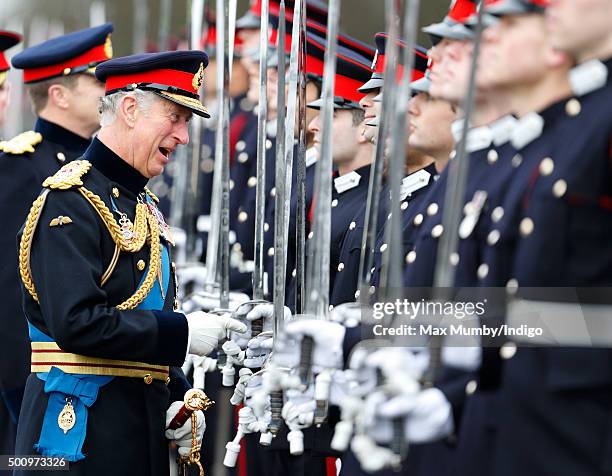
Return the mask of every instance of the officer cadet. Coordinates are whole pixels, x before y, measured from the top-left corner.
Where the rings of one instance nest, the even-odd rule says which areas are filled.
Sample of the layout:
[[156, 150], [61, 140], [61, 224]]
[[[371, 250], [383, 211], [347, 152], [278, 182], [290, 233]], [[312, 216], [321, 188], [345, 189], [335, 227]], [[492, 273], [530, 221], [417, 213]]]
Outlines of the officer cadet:
[[4, 52], [22, 41], [22, 36], [17, 33], [6, 31], [0, 31], [0, 128], [4, 127], [6, 116], [5, 117], [6, 111], [9, 105], [10, 97], [10, 83], [8, 80], [8, 73], [10, 66]]
[[[18, 415], [18, 410], [12, 414], [9, 410], [12, 406], [8, 403], [10, 390], [16, 387], [4, 381], [6, 375], [3, 368], [3, 372], [0, 375], [0, 396], [2, 401], [0, 401], [0, 427], [5, 428], [5, 431], [0, 439], [0, 454], [12, 454], [14, 446], [14, 441], [16, 426], [16, 419]], [[8, 73], [10, 66], [4, 52], [19, 43], [22, 38], [19, 34], [6, 31], [0, 31], [0, 129], [5, 124], [5, 114], [10, 101], [10, 83], [8, 80]], [[8, 339], [7, 330], [13, 327], [9, 325], [4, 325], [1, 338], [3, 342]], [[8, 360], [4, 361], [8, 364]], [[20, 399], [21, 395], [17, 397]]]
[[[208, 355], [229, 330], [244, 332], [246, 326], [226, 316], [212, 316], [199, 311], [186, 315], [175, 311], [176, 281], [169, 257], [172, 235], [156, 205], [157, 199], [146, 187], [147, 180], [162, 173], [177, 145], [188, 143], [187, 123], [192, 113], [208, 115], [198, 96], [208, 58], [202, 51], [180, 51], [135, 55], [107, 62], [96, 68], [96, 77], [107, 84], [101, 104], [101, 130], [82, 157], [67, 164], [43, 183], [44, 190], [35, 201], [19, 236], [23, 303], [32, 343], [32, 372], [26, 386], [16, 445], [16, 453], [62, 457], [69, 461], [72, 474], [106, 474], [119, 470], [127, 474], [169, 474], [165, 428], [182, 406], [177, 402], [189, 386], [179, 368], [188, 353]], [[177, 443], [180, 455], [190, 453], [192, 425], [188, 422], [177, 430], [167, 430], [166, 436]], [[200, 441], [205, 426], [202, 414], [198, 415], [197, 436]], [[30, 474], [25, 470], [15, 474]]]
[[[14, 67], [24, 70], [24, 80], [37, 120], [34, 130], [23, 133], [8, 141], [0, 142], [0, 183], [0, 202], [4, 208], [3, 226], [0, 235], [3, 266], [0, 279], [5, 298], [0, 337], [0, 381], [4, 388], [3, 397], [16, 427], [24, 386], [29, 373], [30, 352], [26, 326], [21, 307], [21, 299], [15, 238], [44, 179], [56, 171], [65, 163], [82, 154], [88, 145], [92, 135], [99, 127], [98, 99], [103, 93], [103, 85], [92, 76], [94, 66], [113, 56], [110, 37], [113, 25], [107, 24], [61, 36], [26, 49], [12, 59]], [[6, 37], [9, 44], [14, 43], [19, 37], [12, 34]]]
[[[610, 179], [609, 169], [612, 116], [607, 105], [611, 101], [610, 60], [612, 53], [612, 37], [606, 25], [612, 18], [612, 3], [608, 1], [584, 2], [554, 1], [548, 7], [546, 21], [551, 47], [570, 54], [578, 65], [568, 73], [573, 95], [541, 112], [545, 124], [541, 135], [531, 134], [532, 141], [518, 154], [529, 167], [524, 174], [517, 173], [504, 200], [504, 210], [514, 216], [500, 241], [508, 237], [508, 247], [502, 257], [509, 266], [508, 291], [518, 298], [511, 300], [506, 317], [508, 325], [516, 325], [516, 320], [526, 316], [514, 307], [522, 299], [528, 304], [540, 301], [532, 310], [543, 317], [564, 315], [586, 327], [609, 318], [607, 293], [603, 289], [610, 284], [610, 247], [608, 239], [611, 221], [607, 201]], [[491, 474], [604, 474], [610, 471], [610, 350], [589, 348], [574, 335], [573, 340], [561, 337], [554, 340], [559, 348], [548, 347], [547, 342], [532, 342], [533, 347], [522, 346], [519, 337], [502, 347], [503, 370], [496, 411], [499, 422]], [[571, 292], [587, 296], [580, 315], [566, 314]], [[534, 35], [533, 19], [525, 18], [505, 25], [521, 27], [523, 35]], [[594, 347], [609, 347], [609, 336], [593, 334]], [[603, 313], [594, 316], [588, 299], [595, 299]], [[538, 96], [525, 97], [524, 108], [539, 100]], [[513, 186], [521, 187], [516, 199], [511, 200]], [[525, 434], [532, 435], [530, 446], [520, 439]], [[569, 287], [589, 287], [590, 294]], [[537, 2], [536, 6], [545, 7], [546, 3]]]
[[[470, 218], [468, 213], [463, 221], [471, 220], [468, 230], [460, 228], [461, 243], [464, 249], [457, 267], [457, 276], [471, 276], [476, 271], [478, 286], [503, 288], [510, 279], [509, 258], [519, 233], [519, 218], [520, 202], [526, 186], [542, 162], [546, 168], [548, 152], [545, 144], [555, 135], [570, 92], [567, 74], [571, 64], [567, 55], [553, 49], [549, 43], [545, 30], [543, 12], [545, 5], [530, 1], [510, 2], [485, 3], [487, 14], [494, 14], [502, 19], [483, 31], [482, 47], [477, 82], [480, 89], [494, 90], [497, 97], [504, 97], [518, 118], [507, 144], [497, 149], [498, 155], [488, 174], [483, 175], [479, 187], [482, 198], [481, 210]], [[467, 395], [457, 455], [457, 465], [463, 468], [461, 474], [493, 474], [493, 455], [498, 446], [500, 400], [496, 394], [502, 369], [501, 357], [507, 356], [512, 343], [499, 342], [483, 343], [482, 362], [478, 374], [466, 386]], [[490, 303], [483, 320], [491, 325], [503, 318], [503, 301], [498, 305], [499, 293], [487, 290], [484, 294]], [[516, 56], [516, 49], [530, 53]], [[471, 267], [467, 274], [462, 270]]]
[[[358, 283], [358, 274], [365, 217], [366, 203], [362, 203], [348, 227], [346, 237], [343, 241], [339, 265], [344, 269], [339, 275], [332, 291], [330, 302], [335, 305], [345, 302], [351, 302], [359, 296]], [[375, 105], [380, 105], [374, 99], [380, 92], [384, 82], [383, 76], [385, 68], [386, 46], [389, 36], [385, 33], [379, 33], [374, 36], [377, 48], [373, 67], [374, 71], [370, 79], [360, 87], [359, 91], [367, 94], [359, 101], [365, 112], [366, 122], [362, 130], [362, 135], [371, 141], [376, 140], [372, 137], [377, 133], [377, 127], [372, 125], [367, 122], [379, 118], [375, 110]], [[407, 173], [411, 174], [429, 165], [430, 159], [411, 148], [407, 148], [406, 169]], [[417, 80], [422, 78], [427, 67], [427, 56], [424, 49], [418, 46], [414, 49], [415, 61], [411, 80]], [[417, 176], [412, 177], [417, 180], [412, 184], [407, 184], [404, 188], [405, 195], [403, 200], [407, 204], [402, 206], [402, 211], [407, 210], [408, 197], [429, 184], [429, 178], [422, 182]], [[387, 206], [388, 188], [382, 191], [382, 203], [379, 209], [377, 224], [377, 229], [382, 231], [387, 215]], [[383, 235], [381, 235], [374, 251], [380, 265], [380, 251], [375, 251], [387, 247], [383, 243]], [[403, 57], [402, 51], [406, 46], [404, 41], [400, 39], [398, 43], [399, 57]], [[399, 72], [403, 75], [403, 66], [399, 65]], [[434, 172], [431, 177], [438, 174]]]

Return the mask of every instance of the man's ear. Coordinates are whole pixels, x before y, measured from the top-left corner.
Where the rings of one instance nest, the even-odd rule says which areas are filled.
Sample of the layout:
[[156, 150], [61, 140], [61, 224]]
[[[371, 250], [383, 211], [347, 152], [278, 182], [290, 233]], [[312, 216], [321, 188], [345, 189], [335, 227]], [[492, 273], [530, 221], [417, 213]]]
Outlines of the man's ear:
[[48, 102], [63, 110], [67, 110], [70, 105], [70, 99], [69, 101], [70, 92], [68, 88], [63, 85], [59, 84], [52, 84], [48, 89]]
[[138, 107], [137, 102], [135, 98], [130, 96], [126, 96], [122, 99], [119, 110], [119, 115], [122, 121], [127, 127], [131, 129], [135, 126], [136, 119], [138, 112]]

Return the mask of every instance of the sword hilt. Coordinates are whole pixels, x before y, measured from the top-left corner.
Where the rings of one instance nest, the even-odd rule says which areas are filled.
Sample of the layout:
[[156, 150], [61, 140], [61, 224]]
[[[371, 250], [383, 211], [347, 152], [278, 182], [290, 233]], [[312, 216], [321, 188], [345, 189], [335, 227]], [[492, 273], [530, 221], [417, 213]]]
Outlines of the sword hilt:
[[314, 339], [310, 336], [303, 336], [301, 343], [300, 359], [298, 373], [300, 380], [301, 384], [306, 387], [309, 385], [311, 379], [312, 373], [312, 365], [314, 346]]
[[284, 401], [283, 396], [282, 390], [279, 390], [271, 392], [270, 397], [271, 417], [271, 421], [269, 425], [269, 430], [272, 435], [276, 436], [280, 430], [282, 425], [282, 410]]
[[175, 430], [183, 426], [191, 416], [195, 412], [199, 410], [206, 410], [216, 402], [210, 400], [206, 394], [201, 389], [190, 389], [185, 394], [184, 399], [184, 403], [169, 424], [167, 429]]

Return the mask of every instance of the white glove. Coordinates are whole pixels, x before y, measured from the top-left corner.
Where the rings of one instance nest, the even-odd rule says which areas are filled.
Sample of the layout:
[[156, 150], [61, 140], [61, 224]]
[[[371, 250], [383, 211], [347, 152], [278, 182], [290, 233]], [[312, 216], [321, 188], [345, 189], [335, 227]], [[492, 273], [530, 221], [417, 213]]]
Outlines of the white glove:
[[273, 338], [267, 333], [266, 333], [249, 340], [246, 352], [246, 357], [244, 360], [244, 366], [248, 368], [261, 368], [273, 349]]
[[292, 430], [305, 428], [312, 425], [314, 418], [314, 414], [316, 407], [316, 402], [312, 391], [308, 392], [308, 394], [304, 394], [295, 390], [288, 390], [286, 393], [287, 400], [284, 405], [282, 411], [282, 416], [288, 427]]
[[[189, 418], [183, 425], [175, 430], [166, 429], [165, 434], [166, 438], [175, 442], [178, 447], [178, 451], [181, 456], [185, 456], [189, 454], [191, 450], [192, 439], [191, 426], [191, 418]], [[202, 439], [206, 426], [204, 415], [202, 411], [196, 411], [197, 420], [196, 429], [197, 441], [201, 444]], [[167, 427], [183, 405], [183, 402], [175, 401], [169, 407], [166, 414], [166, 427]]]
[[275, 353], [273, 358], [276, 365], [280, 367], [297, 368], [300, 362], [300, 353], [301, 343], [304, 336], [312, 337], [314, 341], [314, 347], [312, 355], [312, 362], [313, 370], [328, 368], [334, 368], [338, 369], [342, 367], [343, 359], [342, 346], [345, 332], [345, 328], [340, 324], [327, 321], [311, 319], [297, 319], [286, 323], [284, 331], [286, 338], [284, 343]]
[[197, 311], [186, 315], [189, 328], [189, 338], [188, 353], [199, 355], [209, 355], [218, 345], [219, 341], [227, 337], [228, 331], [232, 331], [244, 333], [246, 330], [246, 325], [225, 315], [218, 315], [208, 314], [201, 311]]
[[[201, 292], [191, 296], [189, 302], [190, 309], [200, 309], [204, 311], [211, 311], [219, 308], [220, 306], [219, 296], [217, 292], [213, 293], [207, 292]], [[250, 300], [247, 294], [236, 292], [229, 292], [229, 302], [228, 309], [234, 310], [244, 302]], [[187, 303], [183, 306], [186, 307]]]
[[454, 426], [452, 415], [452, 407], [442, 392], [436, 388], [430, 388], [420, 392], [416, 395], [400, 395], [378, 405], [377, 411], [380, 416], [386, 419], [392, 419], [398, 417], [405, 417], [405, 432], [407, 440], [412, 443], [426, 443], [441, 439], [452, 433]]
[[[247, 324], [247, 331], [246, 336], [234, 335], [229, 336], [242, 348], [246, 350], [249, 338], [254, 337], [252, 331], [251, 323], [256, 320], [263, 319], [263, 325], [262, 332], [273, 332], [274, 306], [272, 303], [261, 303], [253, 305], [249, 301], [239, 306], [234, 313], [233, 317]], [[284, 306], [284, 320], [287, 321], [291, 318], [291, 312], [289, 308]]]
[[[362, 322], [362, 314], [368, 310], [358, 303], [343, 303], [333, 308], [330, 314], [330, 320], [334, 322], [338, 322], [346, 327], [351, 328], [357, 327]], [[371, 314], [371, 309], [369, 311]]]

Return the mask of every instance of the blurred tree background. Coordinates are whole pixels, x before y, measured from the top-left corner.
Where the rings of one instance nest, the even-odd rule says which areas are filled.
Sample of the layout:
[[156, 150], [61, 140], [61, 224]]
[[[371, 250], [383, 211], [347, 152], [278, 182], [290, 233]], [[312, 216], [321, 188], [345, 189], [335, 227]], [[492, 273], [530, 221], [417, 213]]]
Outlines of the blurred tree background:
[[[2, 0], [2, 8], [0, 12], [0, 28], [20, 32], [25, 36], [24, 44], [12, 49], [8, 54], [15, 54], [23, 47], [38, 43], [53, 36], [109, 21], [114, 24], [113, 45], [115, 57], [145, 51], [156, 51], [162, 42], [166, 42], [168, 48], [174, 47], [179, 40], [186, 37], [187, 32], [189, 0]], [[385, 29], [384, 0], [342, 0], [341, 29], [346, 33], [372, 44], [374, 34]], [[11, 137], [25, 128], [31, 127], [33, 118], [25, 100], [21, 84], [21, 72], [11, 70], [10, 77], [13, 84], [12, 99], [6, 130], [0, 132], [0, 137]], [[448, 9], [448, 0], [423, 0], [421, 3], [419, 25], [423, 26], [441, 19]], [[238, 17], [248, 9], [248, 0], [238, 0]], [[426, 37], [422, 33], [418, 40], [425, 48], [430, 46]], [[206, 6], [214, 9], [215, 0], [206, 0]]]

